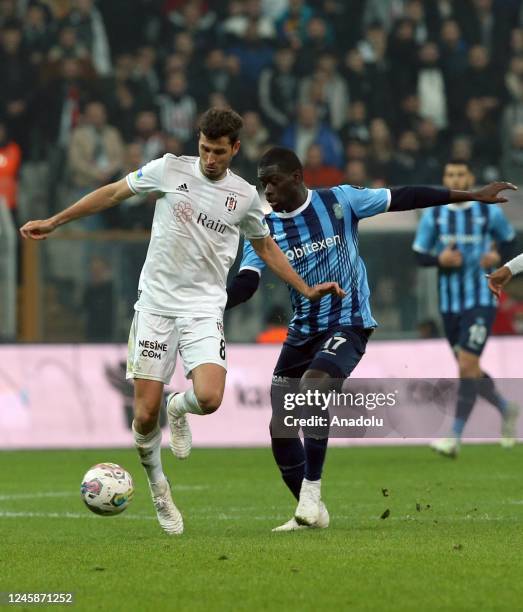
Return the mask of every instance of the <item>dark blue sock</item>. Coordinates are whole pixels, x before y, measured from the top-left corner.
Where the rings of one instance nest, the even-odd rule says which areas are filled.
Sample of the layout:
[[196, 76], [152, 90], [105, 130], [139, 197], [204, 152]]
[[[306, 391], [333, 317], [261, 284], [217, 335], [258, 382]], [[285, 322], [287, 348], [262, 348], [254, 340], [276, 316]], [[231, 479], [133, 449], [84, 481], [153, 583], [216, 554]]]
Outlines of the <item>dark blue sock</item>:
[[304, 437], [305, 463], [305, 478], [311, 481], [315, 481], [321, 479], [328, 443], [328, 438], [317, 439], [316, 438]]
[[504, 414], [508, 405], [508, 401], [499, 393], [492, 378], [487, 373], [483, 373], [483, 377], [479, 380], [478, 389], [478, 394], [485, 399], [499, 410], [501, 414]]
[[290, 438], [271, 438], [271, 445], [274, 458], [280, 470], [283, 480], [293, 495], [298, 500], [299, 498], [301, 486], [304, 475], [305, 459], [304, 448], [300, 437]]
[[457, 438], [461, 438], [462, 433], [466, 423], [472, 411], [477, 395], [477, 379], [467, 378], [469, 379], [460, 379], [458, 394], [458, 399], [457, 404], [456, 415], [453, 430]]

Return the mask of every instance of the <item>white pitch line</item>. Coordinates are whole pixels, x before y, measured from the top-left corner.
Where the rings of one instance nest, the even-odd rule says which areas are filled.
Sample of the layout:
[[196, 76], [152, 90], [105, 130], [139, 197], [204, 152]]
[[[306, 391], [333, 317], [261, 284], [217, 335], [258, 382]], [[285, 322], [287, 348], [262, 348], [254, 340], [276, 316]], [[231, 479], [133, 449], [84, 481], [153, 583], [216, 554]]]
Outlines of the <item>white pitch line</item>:
[[[93, 514], [88, 513], [88, 510], [84, 513], [72, 513], [68, 512], [64, 513], [60, 513], [32, 512], [0, 511], [0, 518], [56, 518], [63, 519], [61, 518], [82, 519], [94, 519], [98, 517]], [[123, 518], [130, 520], [156, 520], [154, 516], [134, 515], [123, 515]]]
[[21, 499], [48, 498], [53, 498], [68, 497], [74, 495], [71, 491], [64, 491], [60, 492], [38, 492], [30, 493], [14, 494], [10, 494], [0, 495], [0, 501], [7, 501]]
[[[69, 491], [51, 492], [18, 493], [0, 495], [0, 501], [22, 500], [26, 499], [45, 498], [53, 498], [76, 497], [81, 493], [70, 490]], [[173, 485], [173, 489], [176, 491], [198, 491], [208, 489], [209, 487], [202, 485]]]
[[[67, 512], [63, 513], [55, 512], [32, 512], [0, 511], [0, 518], [28, 518], [91, 519], [101, 518], [87, 511], [84, 513], [77, 513]], [[245, 515], [232, 516], [221, 513], [210, 515], [193, 515], [194, 519], [209, 520], [236, 521], [248, 519], [258, 521], [272, 521], [276, 522], [286, 519], [283, 515], [273, 516], [266, 515], [260, 516]], [[521, 521], [521, 517], [477, 516], [473, 516], [461, 516], [438, 518], [442, 523], [467, 521], [468, 522], [482, 522]], [[431, 523], [433, 520], [429, 517], [424, 518], [413, 516], [392, 516], [387, 519], [387, 522], [419, 520], [420, 523]], [[129, 520], [157, 520], [154, 516], [122, 514], [123, 518]], [[356, 517], [342, 516], [333, 516], [335, 522], [352, 520]], [[380, 521], [379, 517], [373, 516], [366, 518], [366, 520]]]

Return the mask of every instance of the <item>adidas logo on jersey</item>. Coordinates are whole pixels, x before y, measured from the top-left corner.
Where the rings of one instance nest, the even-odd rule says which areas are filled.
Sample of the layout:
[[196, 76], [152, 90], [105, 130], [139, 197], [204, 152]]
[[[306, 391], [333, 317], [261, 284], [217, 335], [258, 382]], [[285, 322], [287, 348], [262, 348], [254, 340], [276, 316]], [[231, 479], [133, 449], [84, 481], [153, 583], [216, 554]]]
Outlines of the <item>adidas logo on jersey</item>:
[[183, 193], [188, 193], [189, 191], [189, 190], [186, 183], [182, 184], [176, 188], [176, 191], [185, 192]]

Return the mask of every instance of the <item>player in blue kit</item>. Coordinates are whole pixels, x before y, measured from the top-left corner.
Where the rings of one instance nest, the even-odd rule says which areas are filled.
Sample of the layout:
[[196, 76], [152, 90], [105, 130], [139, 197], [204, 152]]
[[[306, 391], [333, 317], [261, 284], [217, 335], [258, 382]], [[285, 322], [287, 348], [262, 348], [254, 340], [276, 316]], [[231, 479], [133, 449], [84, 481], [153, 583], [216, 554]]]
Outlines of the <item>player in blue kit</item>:
[[[402, 211], [454, 202], [464, 202], [472, 199], [489, 203], [506, 201], [498, 192], [516, 187], [508, 183], [494, 183], [475, 193], [428, 187], [405, 187], [394, 189], [367, 189], [346, 185], [314, 191], [307, 189], [303, 181], [303, 168], [295, 152], [284, 148], [276, 147], [266, 152], [259, 163], [258, 175], [272, 210], [266, 219], [271, 234], [297, 272], [310, 283], [326, 278], [337, 281], [347, 295], [343, 298], [329, 296], [309, 305], [293, 288], [289, 289], [294, 313], [287, 336], [274, 372], [271, 393], [273, 401], [273, 419], [280, 409], [277, 404], [282, 390], [288, 389], [291, 380], [298, 380], [300, 392], [309, 389], [338, 390], [340, 382], [349, 376], [364, 354], [368, 338], [377, 324], [371, 313], [366, 270], [358, 250], [358, 224], [361, 219], [389, 211]], [[294, 517], [275, 531], [288, 531], [308, 527], [328, 527], [329, 515], [321, 499], [321, 479], [328, 441], [328, 428], [320, 435], [308, 435], [305, 428], [303, 444], [299, 437], [277, 437], [270, 426], [273, 454], [285, 483], [298, 502]], [[239, 273], [229, 285], [227, 309], [248, 300], [258, 288], [260, 276], [265, 265], [246, 241]]]
[[[488, 206], [472, 198], [467, 202], [440, 207], [425, 211], [421, 219], [413, 247], [421, 266], [438, 266], [439, 288], [439, 306], [447, 338], [455, 354], [458, 363], [460, 380], [456, 412], [452, 436], [434, 441], [431, 447], [444, 456], [455, 457], [458, 453], [464, 428], [479, 394], [498, 409], [502, 417], [502, 444], [508, 448], [515, 443], [515, 428], [518, 411], [517, 405], [506, 400], [497, 390], [493, 380], [481, 368], [480, 357], [486, 345], [496, 313], [497, 301], [494, 295], [489, 291], [487, 273], [492, 272], [501, 262], [509, 260], [515, 241], [515, 232], [499, 206]], [[474, 182], [474, 177], [465, 161], [451, 161], [445, 165], [443, 184], [450, 189], [470, 189]]]

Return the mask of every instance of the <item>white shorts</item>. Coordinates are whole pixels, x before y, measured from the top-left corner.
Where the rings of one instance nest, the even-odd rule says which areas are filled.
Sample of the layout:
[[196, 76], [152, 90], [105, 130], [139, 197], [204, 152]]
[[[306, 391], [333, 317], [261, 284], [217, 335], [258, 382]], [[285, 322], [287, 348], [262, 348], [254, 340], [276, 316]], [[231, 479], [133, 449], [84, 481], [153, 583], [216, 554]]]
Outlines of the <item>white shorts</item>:
[[155, 380], [168, 384], [174, 374], [178, 350], [182, 357], [186, 378], [196, 366], [208, 363], [218, 364], [227, 370], [224, 333], [222, 320], [215, 317], [167, 317], [136, 310], [131, 327], [128, 344], [127, 379], [137, 378]]

